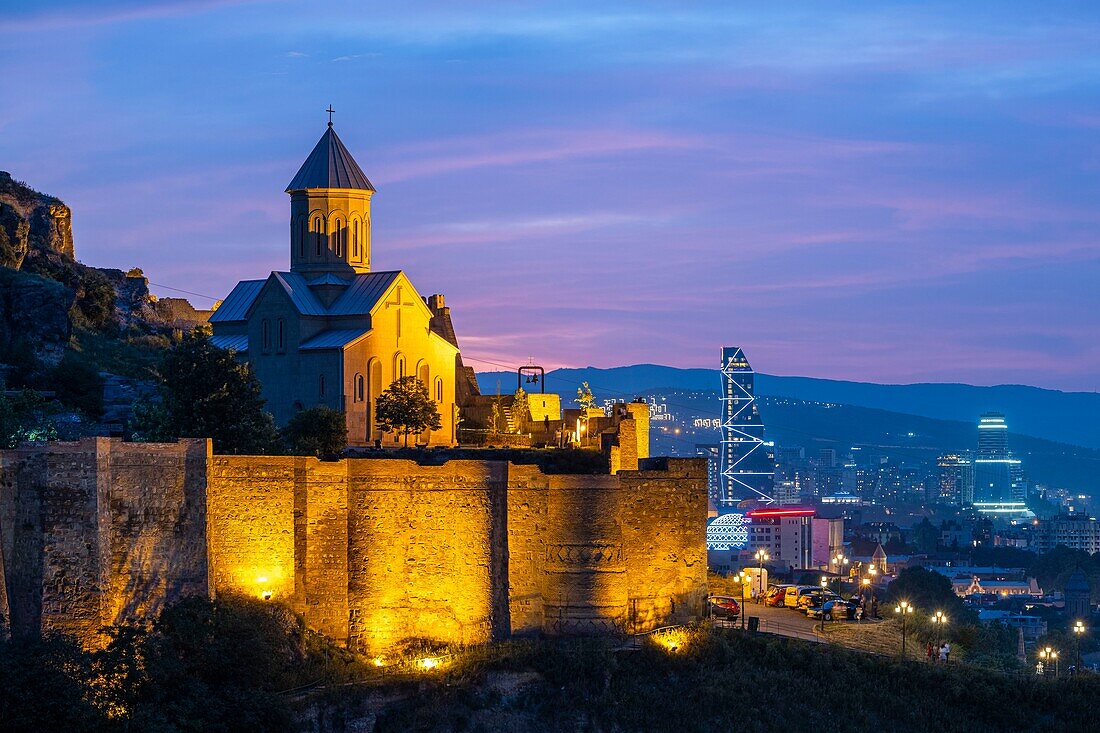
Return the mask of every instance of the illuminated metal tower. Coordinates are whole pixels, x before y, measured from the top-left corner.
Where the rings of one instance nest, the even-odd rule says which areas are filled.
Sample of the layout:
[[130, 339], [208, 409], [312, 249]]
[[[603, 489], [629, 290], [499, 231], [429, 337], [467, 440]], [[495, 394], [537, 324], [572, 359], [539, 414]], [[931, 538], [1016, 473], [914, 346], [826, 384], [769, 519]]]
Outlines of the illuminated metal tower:
[[774, 460], [764, 442], [764, 426], [760, 416], [754, 391], [754, 372], [740, 347], [723, 347], [721, 372], [722, 388], [721, 398], [723, 406], [721, 436], [720, 502], [730, 507], [745, 499], [755, 499], [771, 505], [774, 501], [772, 494], [774, 471]]

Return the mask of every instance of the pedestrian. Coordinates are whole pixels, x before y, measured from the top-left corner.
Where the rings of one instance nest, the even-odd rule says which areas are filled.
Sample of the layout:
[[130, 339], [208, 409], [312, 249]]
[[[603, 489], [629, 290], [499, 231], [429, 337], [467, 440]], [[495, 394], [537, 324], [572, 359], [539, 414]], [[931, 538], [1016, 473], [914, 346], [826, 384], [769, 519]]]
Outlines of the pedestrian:
[[943, 661], [948, 664], [950, 655], [951, 649], [949, 644], [945, 641], [943, 645]]
[[871, 614], [872, 618], [876, 619], [880, 618], [878, 610], [878, 604], [877, 597], [873, 597], [871, 605]]
[[939, 661], [945, 663], [947, 662], [949, 651], [949, 647], [945, 641], [944, 644], [940, 647], [939, 652]]
[[933, 658], [934, 650], [932, 642], [928, 642], [926, 648], [926, 653], [927, 661], [930, 663], [934, 661]]

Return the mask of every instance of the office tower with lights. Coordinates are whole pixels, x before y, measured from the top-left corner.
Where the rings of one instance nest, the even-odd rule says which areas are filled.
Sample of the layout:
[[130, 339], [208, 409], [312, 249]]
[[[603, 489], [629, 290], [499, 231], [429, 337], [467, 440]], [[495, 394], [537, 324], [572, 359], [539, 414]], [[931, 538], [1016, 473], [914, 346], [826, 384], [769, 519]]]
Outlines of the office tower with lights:
[[957, 506], [964, 506], [974, 503], [974, 465], [970, 454], [958, 454], [952, 453], [939, 456], [937, 466], [939, 471], [938, 492], [938, 502]]
[[772, 490], [775, 466], [774, 456], [764, 441], [764, 426], [760, 416], [754, 389], [754, 372], [742, 350], [737, 347], [724, 347], [722, 351], [721, 374], [722, 390], [721, 395], [722, 407], [720, 485], [718, 501], [723, 506], [735, 506], [742, 500], [751, 499], [769, 503], [773, 502]]
[[975, 484], [974, 493], [975, 501], [987, 503], [1020, 502], [1025, 498], [1021, 495], [1023, 483], [1020, 461], [1014, 458], [1008, 448], [1007, 434], [1008, 430], [1004, 414], [989, 412], [980, 417], [978, 427], [978, 449], [974, 459], [974, 468]]

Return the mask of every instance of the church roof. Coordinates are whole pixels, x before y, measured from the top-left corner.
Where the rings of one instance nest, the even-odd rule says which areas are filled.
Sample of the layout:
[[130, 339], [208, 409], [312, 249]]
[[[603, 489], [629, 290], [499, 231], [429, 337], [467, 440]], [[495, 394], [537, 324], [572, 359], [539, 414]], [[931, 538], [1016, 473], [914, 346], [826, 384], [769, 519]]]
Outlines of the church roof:
[[245, 280], [238, 283], [222, 303], [212, 314], [208, 320], [213, 323], [220, 322], [242, 321], [246, 320], [248, 312], [263, 286], [266, 280]]
[[299, 346], [299, 350], [312, 350], [335, 349], [343, 348], [369, 333], [371, 329], [335, 329], [323, 331], [308, 339]]
[[248, 338], [247, 334], [241, 334], [239, 335], [215, 335], [211, 336], [210, 341], [212, 345], [220, 349], [241, 352], [247, 352], [248, 348]]
[[328, 311], [328, 315], [358, 315], [369, 314], [397, 277], [401, 274], [400, 271], [383, 271], [369, 273], [356, 276], [349, 287], [332, 305]]
[[354, 189], [374, 191], [375, 189], [335, 132], [330, 122], [329, 127], [311, 152], [286, 189], [288, 193], [293, 191], [309, 189]]
[[326, 309], [311, 290], [307, 281], [301, 274], [292, 272], [273, 272], [272, 275], [284, 288], [301, 315], [314, 316], [321, 316], [326, 315]]

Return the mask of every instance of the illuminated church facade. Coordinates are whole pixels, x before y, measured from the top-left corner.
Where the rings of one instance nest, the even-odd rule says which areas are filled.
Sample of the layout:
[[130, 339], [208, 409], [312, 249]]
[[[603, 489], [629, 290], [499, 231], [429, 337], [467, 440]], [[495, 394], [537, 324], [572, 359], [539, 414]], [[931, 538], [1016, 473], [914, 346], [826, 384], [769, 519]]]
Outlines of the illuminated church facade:
[[330, 125], [286, 189], [291, 198], [290, 271], [271, 272], [265, 279], [240, 281], [210, 318], [215, 345], [235, 352], [250, 363], [261, 383], [266, 406], [281, 426], [298, 411], [323, 404], [346, 414], [349, 445], [397, 444], [401, 436], [380, 431], [374, 414], [375, 400], [384, 389], [403, 376], [418, 376], [439, 408], [442, 428], [416, 437], [419, 443], [452, 445], [456, 438], [457, 406], [463, 393], [475, 388], [462, 365], [457, 341], [443, 295], [421, 296], [403, 271], [371, 271], [371, 198], [376, 191]]

